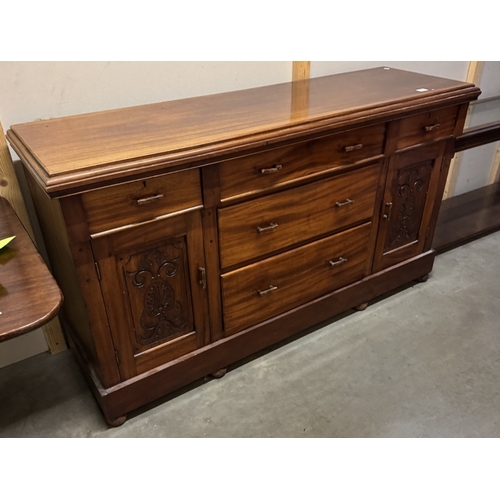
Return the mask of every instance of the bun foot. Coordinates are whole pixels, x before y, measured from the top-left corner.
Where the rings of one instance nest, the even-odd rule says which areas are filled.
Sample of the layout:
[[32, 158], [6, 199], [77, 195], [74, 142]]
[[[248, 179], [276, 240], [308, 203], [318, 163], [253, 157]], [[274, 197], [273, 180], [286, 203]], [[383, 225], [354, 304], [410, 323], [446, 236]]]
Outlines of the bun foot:
[[358, 311], [362, 311], [366, 309], [368, 306], [368, 302], [365, 302], [355, 307], [354, 309]]
[[226, 373], [227, 372], [227, 368], [223, 368], [211, 374], [213, 378], [214, 378], [218, 379], [223, 377]]
[[114, 419], [109, 419], [106, 415], [105, 417], [106, 423], [111, 427], [118, 427], [122, 425], [126, 421], [127, 417], [127, 415], [123, 415], [125, 416], [121, 416]]

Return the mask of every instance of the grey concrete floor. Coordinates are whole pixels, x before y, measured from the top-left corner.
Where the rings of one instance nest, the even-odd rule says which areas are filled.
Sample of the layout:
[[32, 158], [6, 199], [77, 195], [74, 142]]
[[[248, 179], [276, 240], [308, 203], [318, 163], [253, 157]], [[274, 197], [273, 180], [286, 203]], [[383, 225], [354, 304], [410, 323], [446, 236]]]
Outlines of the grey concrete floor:
[[0, 437], [376, 437], [500, 437], [500, 236], [498, 232], [439, 256], [429, 281], [412, 285], [373, 303], [363, 312], [346, 313], [333, 322], [319, 327], [235, 366], [221, 379], [197, 383], [134, 414], [120, 428], [108, 429], [83, 377], [69, 352], [56, 355], [42, 354], [0, 370]]

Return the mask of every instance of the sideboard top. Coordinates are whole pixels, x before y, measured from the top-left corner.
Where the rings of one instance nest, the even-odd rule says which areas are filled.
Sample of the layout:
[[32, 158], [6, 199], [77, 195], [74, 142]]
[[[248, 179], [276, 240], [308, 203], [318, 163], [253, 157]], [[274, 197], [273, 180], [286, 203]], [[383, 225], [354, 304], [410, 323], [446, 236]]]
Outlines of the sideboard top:
[[360, 71], [231, 92], [45, 120], [12, 126], [7, 135], [10, 143], [47, 193], [56, 196], [81, 191], [138, 175], [151, 174], [188, 163], [197, 164], [230, 154], [240, 153], [278, 141], [296, 138], [366, 122], [380, 120], [429, 107], [471, 101], [479, 96], [480, 90], [472, 84], [389, 68], [375, 68]]

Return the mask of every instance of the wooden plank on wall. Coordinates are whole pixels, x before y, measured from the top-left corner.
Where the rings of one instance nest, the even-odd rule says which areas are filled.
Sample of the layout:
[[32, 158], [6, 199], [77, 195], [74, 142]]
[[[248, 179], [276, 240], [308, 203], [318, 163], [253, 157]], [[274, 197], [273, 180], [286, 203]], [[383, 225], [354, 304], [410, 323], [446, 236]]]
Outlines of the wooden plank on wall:
[[[26, 230], [35, 243], [35, 240], [33, 231], [13, 164], [12, 159], [6, 141], [2, 125], [0, 124], [0, 195], [9, 201]], [[53, 354], [67, 350], [67, 346], [64, 337], [59, 319], [56, 317], [45, 325], [42, 328], [49, 351]]]
[[489, 178], [488, 184], [491, 184], [500, 182], [500, 143], [499, 141], [497, 148], [495, 156], [492, 165]]
[[309, 79], [310, 75], [310, 61], [293, 61], [292, 76], [292, 81], [296, 81]]
[[299, 119], [306, 118], [308, 114], [309, 94], [310, 61], [293, 61], [292, 80], [294, 83], [292, 90], [292, 101], [291, 114], [294, 119]]
[[[458, 176], [463, 153], [457, 153], [453, 159], [450, 165], [447, 181], [444, 192], [443, 199], [446, 199], [453, 196], [455, 191]], [[475, 85], [478, 85], [481, 77], [483, 66], [483, 61], [470, 61], [466, 81]], [[466, 129], [470, 121], [470, 108], [465, 121], [465, 127]]]

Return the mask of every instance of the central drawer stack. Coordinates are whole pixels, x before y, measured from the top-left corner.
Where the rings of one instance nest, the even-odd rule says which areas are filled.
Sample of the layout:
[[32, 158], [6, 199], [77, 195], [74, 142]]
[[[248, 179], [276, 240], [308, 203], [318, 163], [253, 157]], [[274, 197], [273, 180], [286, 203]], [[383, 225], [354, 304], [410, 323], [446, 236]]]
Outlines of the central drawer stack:
[[224, 331], [226, 336], [250, 327], [363, 278], [370, 270], [369, 247], [374, 236], [372, 225], [382, 165], [385, 134], [385, 125], [381, 124], [353, 130], [221, 163], [219, 169], [221, 203], [218, 209], [219, 250], [221, 274], [221, 289]]

